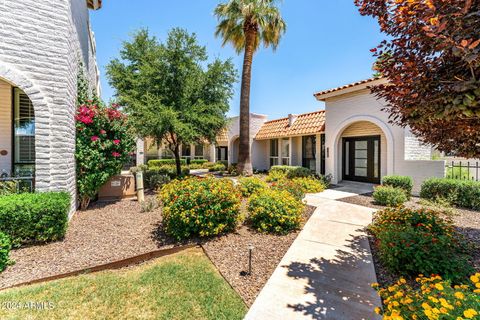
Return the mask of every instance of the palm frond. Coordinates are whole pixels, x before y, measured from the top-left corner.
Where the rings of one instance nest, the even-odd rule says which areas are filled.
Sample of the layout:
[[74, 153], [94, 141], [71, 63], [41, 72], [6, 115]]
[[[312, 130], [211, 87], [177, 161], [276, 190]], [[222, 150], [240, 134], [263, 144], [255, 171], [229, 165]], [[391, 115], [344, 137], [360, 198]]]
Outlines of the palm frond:
[[245, 33], [244, 29], [246, 25], [255, 25], [258, 31], [255, 46], [257, 50], [262, 43], [266, 48], [271, 46], [274, 50], [277, 48], [282, 36], [286, 31], [286, 24], [281, 15], [280, 10], [277, 5], [278, 0], [230, 0], [226, 3], [219, 4], [213, 13], [217, 16], [219, 22], [216, 29], [216, 36], [223, 38], [223, 45], [231, 43], [237, 52], [241, 52], [245, 47]]

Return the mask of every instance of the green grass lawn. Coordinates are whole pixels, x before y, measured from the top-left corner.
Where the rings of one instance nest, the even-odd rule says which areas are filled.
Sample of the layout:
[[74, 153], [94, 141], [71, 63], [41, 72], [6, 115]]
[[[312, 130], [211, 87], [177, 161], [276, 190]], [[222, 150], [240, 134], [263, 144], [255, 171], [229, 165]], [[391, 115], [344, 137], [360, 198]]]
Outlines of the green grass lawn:
[[[247, 309], [240, 297], [219, 274], [209, 260], [200, 249], [191, 249], [178, 254], [162, 258], [140, 266], [127, 269], [79, 276], [72, 278], [0, 292], [0, 319], [145, 319], [243, 319]], [[40, 303], [45, 302], [51, 303], [54, 308], [48, 309], [47, 303], [45, 310], [6, 310], [13, 303], [20, 302], [23, 308], [30, 302]]]

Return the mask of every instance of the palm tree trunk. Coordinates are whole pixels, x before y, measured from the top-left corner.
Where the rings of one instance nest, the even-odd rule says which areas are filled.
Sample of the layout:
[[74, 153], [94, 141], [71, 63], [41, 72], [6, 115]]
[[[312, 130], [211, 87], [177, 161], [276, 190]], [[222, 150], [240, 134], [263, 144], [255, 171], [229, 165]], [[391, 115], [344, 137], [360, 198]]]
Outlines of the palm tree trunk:
[[242, 78], [241, 92], [240, 109], [240, 127], [238, 165], [238, 171], [240, 175], [250, 176], [253, 174], [253, 170], [250, 153], [250, 99], [251, 79], [251, 75], [255, 41], [258, 30], [253, 26], [249, 26], [245, 25], [245, 48]]

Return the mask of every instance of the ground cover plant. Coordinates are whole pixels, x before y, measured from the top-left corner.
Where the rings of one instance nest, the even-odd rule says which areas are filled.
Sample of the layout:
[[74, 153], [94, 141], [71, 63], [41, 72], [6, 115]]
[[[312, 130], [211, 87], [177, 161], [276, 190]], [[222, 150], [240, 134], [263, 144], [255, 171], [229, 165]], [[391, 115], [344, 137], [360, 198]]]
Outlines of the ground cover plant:
[[300, 187], [296, 182], [290, 179], [283, 178], [275, 182], [271, 183], [271, 189], [273, 190], [282, 191], [286, 191], [296, 198], [297, 200], [301, 200], [304, 198], [305, 194], [305, 190]]
[[47, 302], [46, 309], [22, 308], [13, 309], [0, 308], [0, 319], [35, 319], [42, 320], [85, 319], [201, 319], [208, 320], [225, 319], [240, 320], [245, 316], [246, 308], [240, 297], [227, 283], [200, 249], [191, 249], [183, 252], [130, 268], [74, 277], [62, 280], [4, 291], [0, 296], [0, 306], [12, 302], [27, 303], [32, 301]]
[[326, 188], [324, 182], [318, 179], [311, 177], [305, 177], [301, 178], [296, 178], [292, 179], [293, 183], [297, 185], [304, 193], [318, 193], [323, 192]]
[[179, 240], [189, 238], [194, 236], [205, 237], [213, 236], [234, 230], [239, 222], [240, 218], [240, 209], [241, 195], [230, 179], [217, 179], [213, 177], [199, 178], [193, 177], [182, 180], [176, 180], [164, 186], [161, 191], [159, 197], [163, 204], [163, 220], [165, 231], [167, 234]]
[[260, 232], [264, 232], [280, 234], [285, 234], [290, 232], [299, 228], [302, 220], [302, 214], [306, 206], [297, 198], [287, 191], [283, 191], [267, 189], [262, 189], [252, 195], [248, 201], [249, 220], [253, 227]]
[[452, 285], [451, 281], [445, 280], [441, 277], [437, 275], [429, 276], [420, 276], [416, 278], [416, 285], [412, 286], [406, 280], [402, 278], [395, 284], [386, 288], [380, 288], [377, 283], [372, 285], [378, 292], [383, 301], [384, 307], [382, 310], [379, 306], [375, 309], [376, 313], [383, 315], [383, 319], [426, 319], [430, 320], [449, 319], [478, 319], [480, 315], [480, 273], [471, 276], [467, 284], [461, 285]]
[[473, 270], [469, 263], [469, 251], [463, 238], [455, 231], [452, 221], [438, 212], [426, 209], [392, 208], [389, 208], [376, 212], [372, 223], [368, 229], [374, 236], [374, 243], [380, 259], [384, 266], [392, 273], [407, 276], [414, 277], [420, 274], [438, 274], [447, 279], [457, 282], [462, 282]]
[[269, 187], [267, 183], [261, 179], [257, 177], [242, 177], [238, 180], [239, 184], [239, 189], [242, 194], [244, 197], [248, 197], [257, 192], [261, 190]]

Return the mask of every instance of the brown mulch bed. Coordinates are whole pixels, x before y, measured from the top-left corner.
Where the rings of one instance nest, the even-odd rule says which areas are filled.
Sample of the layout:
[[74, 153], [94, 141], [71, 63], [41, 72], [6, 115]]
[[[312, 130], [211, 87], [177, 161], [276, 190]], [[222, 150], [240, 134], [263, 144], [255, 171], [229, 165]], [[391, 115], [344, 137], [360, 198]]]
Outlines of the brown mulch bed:
[[[86, 211], [80, 211], [75, 214], [70, 223], [64, 240], [44, 245], [26, 247], [11, 251], [10, 258], [16, 262], [0, 275], [0, 288], [3, 288], [37, 279], [64, 273], [124, 259], [159, 249], [159, 245], [152, 235], [152, 231], [157, 227], [161, 220], [161, 208], [150, 212], [141, 213], [140, 204], [134, 200], [124, 200], [119, 202], [101, 203], [95, 203]], [[164, 248], [173, 247], [173, 245], [169, 245]], [[148, 199], [155, 196], [147, 196]]]
[[[476, 270], [480, 272], [480, 212], [461, 208], [452, 208], [453, 213], [452, 218], [455, 226], [458, 232], [463, 235], [472, 246], [472, 263]], [[372, 236], [369, 236], [370, 245], [377, 275], [378, 282], [383, 286], [389, 285], [395, 282], [399, 278], [395, 275], [393, 275], [380, 263], [378, 252], [376, 252]], [[380, 206], [375, 204], [371, 193], [342, 199], [340, 201], [364, 206], [376, 209], [382, 209], [386, 207]], [[422, 207], [419, 197], [413, 197], [405, 205], [411, 208], [417, 208]]]
[[[225, 278], [240, 295], [248, 306], [252, 305], [255, 299], [293, 242], [297, 237], [300, 231], [283, 236], [264, 234], [259, 233], [251, 229], [247, 226], [243, 226], [234, 233], [204, 242], [203, 246], [207, 254]], [[246, 275], [248, 268], [248, 249], [249, 245], [254, 245], [252, 264], [252, 275]], [[307, 206], [303, 216], [305, 223], [315, 211], [315, 207]]]

